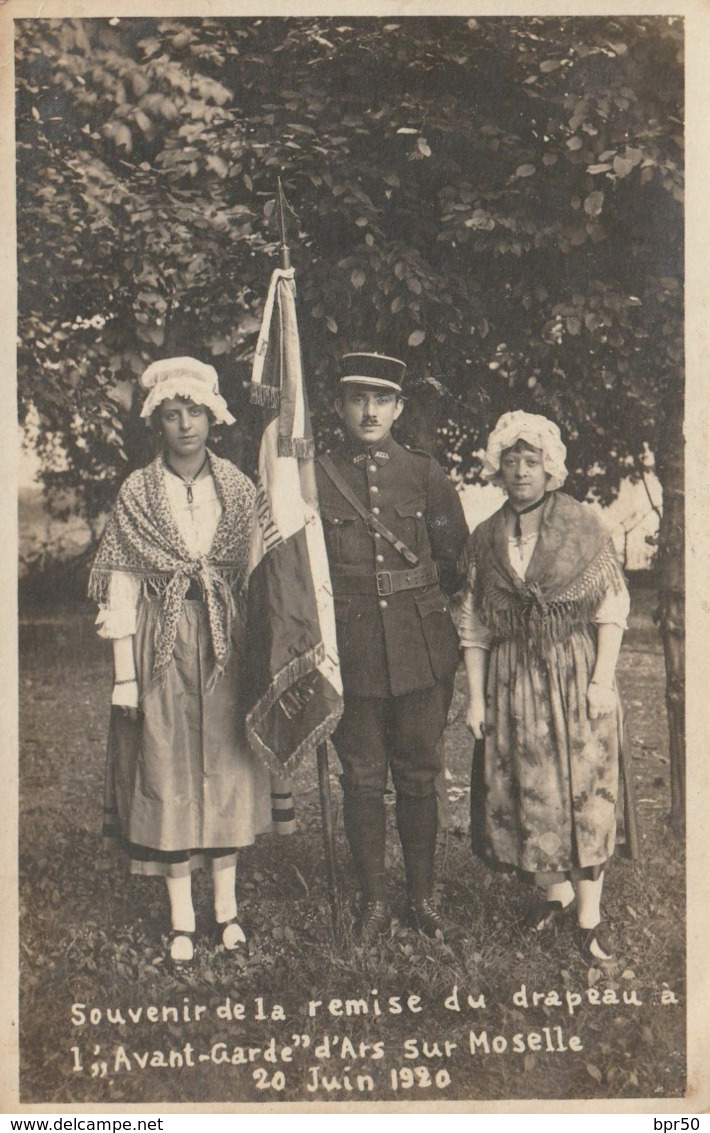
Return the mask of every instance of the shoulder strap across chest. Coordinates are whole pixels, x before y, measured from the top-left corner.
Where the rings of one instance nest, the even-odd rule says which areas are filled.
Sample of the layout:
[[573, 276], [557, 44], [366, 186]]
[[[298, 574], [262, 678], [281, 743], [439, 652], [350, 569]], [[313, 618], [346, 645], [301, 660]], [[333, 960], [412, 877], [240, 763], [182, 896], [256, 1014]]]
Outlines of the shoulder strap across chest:
[[334, 463], [328, 455], [324, 454], [318, 459], [323, 470], [340, 493], [355, 510], [365, 522], [368, 530], [376, 532], [390, 543], [403, 557], [408, 563], [415, 565], [419, 563], [419, 557], [402, 541], [373, 515], [365, 507], [338, 471]]

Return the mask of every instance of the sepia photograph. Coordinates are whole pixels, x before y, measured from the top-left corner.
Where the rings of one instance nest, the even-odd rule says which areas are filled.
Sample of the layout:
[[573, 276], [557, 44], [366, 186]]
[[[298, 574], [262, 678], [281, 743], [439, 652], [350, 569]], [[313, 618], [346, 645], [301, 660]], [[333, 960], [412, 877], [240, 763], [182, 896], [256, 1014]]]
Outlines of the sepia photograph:
[[701, 67], [691, 11], [515, 7], [478, 14], [468, 5], [288, 12], [273, 5], [77, 6], [7, 2], [4, 12], [3, 168], [15, 224], [3, 268], [12, 278], [2, 310], [17, 391], [7, 382], [5, 434], [16, 458], [17, 537], [7, 542], [7, 678], [8, 759], [7, 814], [8, 923], [18, 923], [17, 967], [6, 986], [15, 1071], [2, 1072], [7, 1109], [142, 1106], [230, 1112], [244, 1106], [489, 1112], [487, 1106], [682, 1112], [708, 1104], [697, 1018], [705, 984], [688, 969], [688, 945], [702, 937], [707, 880], [692, 860], [707, 771], [686, 783], [686, 661], [702, 571], [685, 559], [688, 524], [698, 523], [706, 412], [698, 377], [685, 383], [690, 299], [696, 300], [703, 255], [685, 208], [686, 92]]

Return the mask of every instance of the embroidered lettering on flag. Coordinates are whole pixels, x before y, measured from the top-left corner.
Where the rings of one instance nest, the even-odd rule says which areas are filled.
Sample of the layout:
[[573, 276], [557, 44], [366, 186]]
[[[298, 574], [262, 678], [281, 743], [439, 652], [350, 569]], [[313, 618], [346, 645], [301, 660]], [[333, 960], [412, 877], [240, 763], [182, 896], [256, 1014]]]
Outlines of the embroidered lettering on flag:
[[342, 713], [342, 686], [336, 642], [333, 602], [324, 538], [318, 508], [313, 463], [314, 449], [309, 410], [303, 377], [296, 315], [294, 269], [278, 269], [272, 275], [253, 364], [250, 399], [265, 410], [249, 561], [247, 624], [247, 736], [254, 751], [276, 776], [287, 774], [332, 733]]

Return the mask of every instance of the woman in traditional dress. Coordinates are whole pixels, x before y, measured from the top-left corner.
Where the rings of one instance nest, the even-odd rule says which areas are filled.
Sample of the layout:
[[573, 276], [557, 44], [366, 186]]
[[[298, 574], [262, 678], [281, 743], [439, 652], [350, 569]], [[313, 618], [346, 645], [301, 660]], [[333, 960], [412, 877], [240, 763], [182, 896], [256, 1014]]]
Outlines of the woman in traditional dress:
[[615, 679], [615, 669], [629, 608], [628, 594], [611, 539], [590, 507], [559, 491], [566, 478], [566, 451], [557, 426], [542, 416], [516, 411], [501, 416], [488, 440], [483, 477], [502, 486], [509, 498], [497, 512], [473, 530], [467, 549], [469, 582], [460, 627], [469, 687], [467, 726], [477, 740], [485, 740], [483, 764], [483, 849], [494, 861], [513, 867], [545, 890], [545, 900], [532, 925], [540, 931], [551, 926], [576, 907], [580, 944], [586, 957], [603, 961], [613, 959], [613, 947], [601, 918], [600, 904], [605, 866], [613, 854], [616, 839], [622, 709]]
[[191, 885], [191, 871], [209, 860], [214, 888], [214, 912], [219, 940], [229, 950], [246, 940], [238, 920], [235, 892], [236, 851], [271, 826], [269, 779], [245, 743], [241, 700], [244, 620], [242, 599], [254, 495], [253, 484], [229, 461], [219, 458], [206, 447], [211, 423], [234, 422], [220, 393], [215, 369], [192, 358], [171, 358], [151, 364], [139, 381], [147, 396], [141, 414], [159, 437], [161, 452], [148, 466], [131, 474], [123, 485], [101, 541], [91, 573], [90, 594], [99, 604], [98, 633], [113, 641], [115, 675], [107, 762], [106, 831], [129, 856], [131, 873], [165, 876], [172, 926], [167, 953], [174, 962], [188, 963], [193, 959], [195, 922]]

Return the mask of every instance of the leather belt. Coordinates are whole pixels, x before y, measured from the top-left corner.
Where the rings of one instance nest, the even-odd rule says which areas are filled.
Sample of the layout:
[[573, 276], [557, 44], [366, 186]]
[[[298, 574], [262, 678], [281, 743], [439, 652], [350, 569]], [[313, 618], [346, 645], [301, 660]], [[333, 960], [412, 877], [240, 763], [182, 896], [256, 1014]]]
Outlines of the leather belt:
[[438, 582], [438, 567], [434, 566], [421, 566], [403, 570], [385, 570], [370, 574], [356, 575], [331, 573], [334, 595], [339, 596], [349, 596], [375, 594], [381, 597], [385, 597], [397, 592], [420, 588]]

